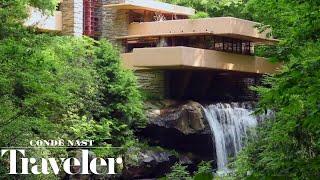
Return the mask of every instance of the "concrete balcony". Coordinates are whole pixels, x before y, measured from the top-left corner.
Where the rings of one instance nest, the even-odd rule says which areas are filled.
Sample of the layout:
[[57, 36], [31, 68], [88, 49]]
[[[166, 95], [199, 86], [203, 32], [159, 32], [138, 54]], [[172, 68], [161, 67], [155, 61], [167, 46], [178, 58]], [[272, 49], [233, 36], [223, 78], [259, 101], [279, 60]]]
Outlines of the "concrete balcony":
[[268, 62], [265, 58], [223, 52], [211, 50], [207, 50], [194, 48], [184, 47], [158, 47], [156, 48], [142, 48], [134, 49], [132, 53], [128, 53], [122, 54], [123, 61], [126, 68], [137, 70], [138, 69], [209, 69], [222, 70], [242, 72], [250, 73], [263, 74], [271, 74], [276, 72], [281, 65]]
[[204, 35], [214, 35], [246, 40], [251, 41], [257, 43], [273, 43], [277, 41], [277, 40], [267, 37], [267, 33], [271, 31], [266, 31], [260, 34], [259, 30], [255, 27], [260, 24], [252, 21], [251, 21], [230, 17], [219, 17], [215, 18], [191, 19], [161, 21], [152, 22], [134, 23], [129, 25], [128, 32], [127, 36], [118, 37], [118, 39], [125, 39], [147, 37], [164, 37], [181, 36]]
[[29, 10], [29, 18], [25, 21], [24, 25], [27, 26], [34, 26], [40, 30], [41, 31], [61, 31], [62, 29], [62, 12], [60, 11], [55, 11], [53, 15], [45, 15], [40, 11], [38, 9], [34, 8], [31, 7]]
[[105, 7], [108, 7], [116, 9], [129, 10], [145, 10], [157, 12], [173, 14], [190, 16], [195, 14], [195, 10], [192, 8], [185, 7], [166, 3], [158, 1], [152, 0], [122, 0], [118, 3], [114, 3], [105, 5]]

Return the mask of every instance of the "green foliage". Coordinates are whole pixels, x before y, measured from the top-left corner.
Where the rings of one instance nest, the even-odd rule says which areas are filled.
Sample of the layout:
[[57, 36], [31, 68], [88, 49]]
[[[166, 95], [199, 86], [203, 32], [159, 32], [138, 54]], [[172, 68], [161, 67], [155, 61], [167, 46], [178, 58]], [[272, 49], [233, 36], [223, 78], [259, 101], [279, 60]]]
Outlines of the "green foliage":
[[264, 83], [268, 86], [256, 88], [262, 97], [259, 104], [258, 112], [263, 112], [268, 109], [275, 111], [275, 118], [264, 123], [258, 132], [258, 139], [250, 143], [248, 147], [238, 156], [238, 160], [235, 162], [236, 172], [238, 176], [248, 178], [248, 174], [253, 177], [260, 176], [282, 176], [300, 179], [312, 179], [320, 176], [320, 121], [320, 80], [320, 45], [319, 36], [320, 22], [319, 1], [282, 1], [268, 0], [264, 1], [250, 0], [246, 9], [250, 11], [255, 19], [269, 25], [273, 30], [273, 34], [281, 40], [271, 51], [267, 48], [261, 49], [274, 59], [285, 61], [284, 67], [278, 74], [271, 76], [265, 78]]
[[212, 173], [211, 161], [205, 162], [207, 161], [203, 161], [198, 165], [198, 169], [196, 173], [197, 174], [205, 173], [209, 173], [213, 174]]
[[244, 9], [246, 1], [242, 0], [162, 0], [165, 2], [176, 4], [180, 5], [194, 8], [194, 9], [199, 12], [195, 15], [196, 18], [205, 17], [212, 17], [229, 16], [243, 18], [250, 18], [250, 13], [246, 13], [242, 11]]
[[[117, 146], [130, 147], [134, 141], [132, 127], [142, 126], [144, 122], [141, 97], [138, 91], [133, 74], [121, 68], [117, 51], [107, 42], [96, 42], [88, 38], [63, 37], [46, 35], [36, 35], [24, 33], [28, 35], [22, 38], [10, 37], [1, 40], [0, 47], [1, 64], [0, 69], [0, 133], [0, 147], [21, 147], [28, 146], [29, 140], [44, 139], [90, 139], [95, 141], [95, 146]], [[125, 148], [118, 152], [113, 149], [105, 149], [104, 153], [99, 150], [99, 155], [105, 155], [124, 152]], [[55, 153], [50, 150], [47, 154]]]
[[[0, 82], [1, 86], [0, 95], [0, 133], [0, 147], [23, 147], [28, 146], [30, 140], [45, 139], [63, 139], [69, 136], [67, 127], [63, 119], [63, 114], [66, 114], [72, 105], [77, 106], [86, 100], [76, 96], [81, 91], [86, 91], [94, 86], [94, 71], [92, 67], [85, 59], [85, 40], [75, 39], [64, 37], [52, 37], [45, 35], [40, 35], [36, 36], [25, 32], [23, 38], [18, 38], [10, 36], [0, 41], [0, 54], [1, 58], [0, 75]], [[47, 150], [46, 153], [37, 153], [41, 155], [51, 154]], [[71, 52], [75, 51], [77, 47], [77, 54]], [[90, 67], [85, 70], [85, 66]], [[86, 95], [90, 96], [90, 92]], [[53, 155], [55, 150], [52, 150]]]
[[213, 171], [211, 166], [211, 162], [209, 160], [208, 162], [202, 161], [202, 162], [198, 164], [198, 169], [195, 173], [194, 171], [194, 176], [191, 176], [189, 172], [186, 170], [187, 166], [185, 166], [179, 163], [177, 163], [173, 166], [171, 168], [171, 172], [168, 174], [163, 178], [161, 179], [174, 180], [212, 180], [213, 178]]
[[111, 44], [104, 41], [100, 41], [100, 47], [96, 49], [97, 60], [95, 62], [96, 70], [99, 76], [99, 84], [100, 82], [99, 90], [100, 92], [99, 97], [99, 101], [104, 108], [100, 109], [99, 112], [97, 111], [98, 116], [103, 117], [107, 119], [116, 119], [126, 123], [129, 126], [138, 128], [144, 125], [144, 118], [142, 110], [143, 106], [141, 100], [142, 98], [136, 84], [136, 79], [130, 71], [124, 70], [121, 66], [120, 61], [121, 63], [119, 52], [114, 50], [113, 46]]
[[282, 0], [278, 1], [272, 0], [263, 1], [255, 0], [249, 0], [244, 12], [251, 13], [253, 20], [257, 21], [262, 23], [261, 30], [271, 27], [272, 29], [272, 35], [276, 38], [281, 40], [276, 47], [272, 46], [271, 49], [266, 51], [266, 55], [274, 59], [287, 61], [291, 55], [296, 53], [298, 48], [304, 46], [305, 43], [317, 41], [319, 39], [320, 19], [319, 5], [319, 1], [302, 1], [298, 0], [290, 1]]
[[205, 18], [209, 17], [209, 14], [205, 12], [199, 11], [201, 12], [197, 12], [194, 16], [190, 17], [193, 19]]
[[[94, 87], [94, 72], [93, 68], [84, 69], [85, 66], [92, 67], [85, 59], [86, 53], [83, 44], [87, 41], [63, 37], [52, 37], [45, 35], [40, 35], [36, 36], [30, 34], [22, 38], [8, 37], [0, 42], [1, 69], [0, 80], [1, 88], [0, 92], [1, 96], [1, 131], [1, 140], [8, 140], [8, 142], [15, 142], [9, 138], [15, 138], [20, 135], [19, 128], [22, 134], [27, 135], [26, 130], [41, 135], [49, 129], [59, 125], [62, 116], [71, 105], [76, 105], [84, 103], [85, 99], [78, 99], [76, 94]], [[53, 133], [48, 136], [54, 137], [58, 133]], [[75, 47], [78, 54], [73, 53]], [[3, 147], [8, 145], [0, 143]], [[10, 130], [14, 127], [16, 131]]]
[[259, 141], [252, 143], [240, 157], [238, 161], [238, 172], [243, 175], [247, 171], [251, 171], [255, 175], [277, 175], [302, 177], [319, 176], [320, 171], [319, 150], [320, 135], [318, 130], [320, 126], [319, 119], [320, 115], [319, 110], [319, 103], [320, 95], [319, 91], [320, 81], [320, 58], [319, 54], [320, 42], [306, 45], [299, 50], [300, 56], [292, 56], [280, 74], [267, 78], [266, 81], [272, 88], [257, 88], [263, 97], [260, 103], [260, 110], [273, 109], [276, 113], [276, 119], [265, 124], [263, 129], [259, 130]]
[[198, 169], [193, 178], [195, 180], [212, 180], [213, 178], [213, 174], [212, 170], [213, 172], [211, 165], [211, 161], [205, 162], [206, 161], [202, 161], [198, 166]]
[[[36, 34], [21, 25], [26, 15], [28, 4], [39, 8], [45, 12], [53, 10], [56, 4], [56, 0], [50, 1], [26, 0], [19, 1], [13, 0], [9, 1], [0, 1], [0, 117], [0, 147], [27, 147], [30, 140], [51, 139], [63, 139], [67, 140], [84, 139], [94, 140], [94, 146], [106, 147], [94, 151], [98, 156], [115, 155], [126, 152], [127, 148], [133, 146], [137, 141], [133, 135], [133, 129], [145, 125], [145, 120], [142, 105], [142, 99], [132, 72], [122, 69], [119, 53], [111, 44], [105, 41], [98, 42], [89, 38], [81, 37], [58, 36], [47, 34]], [[28, 150], [28, 156], [41, 157], [65, 157], [69, 155], [67, 149], [53, 149], [41, 148]], [[6, 179], [8, 164], [2, 157], [0, 163], [0, 179]], [[58, 177], [46, 176], [24, 176], [23, 179], [54, 179]], [[111, 146], [123, 147], [119, 149], [112, 149]]]
[[28, 9], [31, 5], [32, 6], [39, 9], [45, 13], [50, 13], [54, 11], [52, 10], [55, 10], [57, 3], [58, 5], [58, 0], [7, 0], [0, 0], [0, 40], [8, 36], [13, 36], [25, 33], [24, 29], [25, 28], [21, 25], [28, 16]]
[[171, 180], [192, 180], [192, 178], [190, 174], [186, 169], [186, 166], [181, 165], [180, 163], [176, 163], [175, 165], [171, 167], [172, 172], [166, 175], [166, 179]]

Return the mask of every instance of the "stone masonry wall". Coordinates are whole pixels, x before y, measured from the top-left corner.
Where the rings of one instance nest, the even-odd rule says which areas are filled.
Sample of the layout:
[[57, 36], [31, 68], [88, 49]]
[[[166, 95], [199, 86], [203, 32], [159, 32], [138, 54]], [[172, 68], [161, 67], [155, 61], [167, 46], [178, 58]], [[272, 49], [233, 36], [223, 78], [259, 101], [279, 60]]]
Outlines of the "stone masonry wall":
[[[128, 35], [129, 15], [128, 11], [126, 10], [118, 10], [111, 8], [103, 6], [100, 7], [102, 8], [100, 12], [101, 16], [100, 15], [101, 19], [100, 26], [101, 34], [100, 38], [106, 38], [112, 43], [117, 46], [120, 50], [124, 50], [122, 46], [121, 41], [115, 39], [119, 36], [124, 36]], [[123, 1], [119, 0], [102, 0], [102, 4], [104, 5], [111, 4], [120, 3]]]
[[83, 0], [64, 0], [61, 5], [62, 15], [62, 33], [68, 35], [81, 36], [83, 33]]
[[[129, 18], [129, 14], [128, 10], [119, 10], [103, 6], [103, 5], [112, 4], [122, 3], [124, 0], [101, 0], [102, 4], [101, 8], [98, 10], [97, 14], [100, 18], [99, 26], [100, 34], [100, 39], [106, 38], [112, 43], [117, 46], [122, 51], [124, 50], [121, 41], [117, 40], [116, 37], [128, 35], [128, 28], [130, 19]], [[140, 70], [135, 72], [138, 82], [138, 84], [141, 88], [143, 90], [150, 95], [158, 97], [165, 97], [165, 72], [158, 70]]]
[[165, 97], [165, 87], [166, 83], [165, 78], [165, 72], [161, 70], [138, 70], [140, 71], [135, 71], [135, 75], [136, 75], [138, 81], [138, 85], [139, 85], [141, 89], [150, 95], [161, 98]]

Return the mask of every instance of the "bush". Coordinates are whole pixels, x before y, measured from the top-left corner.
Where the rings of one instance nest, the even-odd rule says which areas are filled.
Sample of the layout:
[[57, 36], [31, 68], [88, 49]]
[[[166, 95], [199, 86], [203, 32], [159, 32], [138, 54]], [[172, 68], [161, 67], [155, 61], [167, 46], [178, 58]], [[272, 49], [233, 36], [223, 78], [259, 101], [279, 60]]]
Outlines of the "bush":
[[193, 178], [195, 180], [212, 180], [213, 178], [213, 172], [211, 164], [211, 161], [205, 162], [206, 161], [202, 161], [198, 166], [198, 169]]
[[201, 12], [198, 12], [190, 18], [195, 19], [205, 18], [209, 17], [209, 14], [205, 12], [199, 11]]
[[192, 178], [190, 174], [186, 169], [186, 166], [181, 165], [180, 163], [176, 163], [175, 165], [171, 167], [171, 173], [167, 174], [166, 177], [167, 180], [191, 180]]
[[[0, 118], [0, 147], [23, 147], [28, 146], [30, 140], [45, 139], [90, 139], [95, 141], [95, 146], [124, 146], [122, 150], [118, 152], [113, 149], [108, 149], [96, 152], [100, 155], [107, 155], [124, 152], [126, 147], [131, 146], [135, 141], [132, 131], [133, 128], [143, 126], [145, 119], [143, 115], [141, 97], [136, 84], [134, 76], [130, 71], [123, 70], [120, 63], [119, 53], [106, 41], [97, 42], [89, 38], [80, 38], [64, 36], [57, 36], [44, 34], [36, 35], [26, 31], [22, 37], [8, 37], [0, 41]], [[45, 150], [29, 152], [33, 154], [37, 152], [38, 156], [45, 157], [60, 154], [67, 154], [66, 149], [54, 150], [43, 149]], [[8, 167], [2, 163], [1, 167]]]
[[180, 164], [181, 163], [176, 163], [175, 165], [171, 167], [171, 172], [168, 174], [167, 174], [165, 178], [162, 179], [173, 180], [212, 180], [213, 178], [213, 172], [210, 161], [208, 162], [203, 161], [198, 165], [198, 169], [194, 174], [194, 176], [191, 176], [189, 172], [187, 171], [187, 167]]
[[[23, 147], [28, 146], [30, 140], [48, 139], [88, 139], [96, 141], [94, 145], [106, 147], [115, 146], [120, 146], [124, 149], [117, 150], [108, 148], [94, 151], [98, 156], [119, 154], [125, 152], [127, 147], [132, 146], [136, 141], [133, 135], [133, 128], [144, 126], [145, 120], [142, 110], [142, 102], [133, 73], [125, 70], [121, 66], [119, 52], [109, 43], [105, 41], [95, 41], [89, 38], [81, 37], [56, 36], [52, 34], [37, 34], [31, 26], [27, 30], [22, 24], [28, 15], [28, 7], [32, 6], [38, 8], [43, 12], [48, 13], [54, 11], [58, 2], [57, 0], [12, 0], [8, 1], [0, 1], [0, 17], [1, 21], [0, 30], [0, 147]], [[43, 148], [28, 150], [28, 155], [38, 155], [35, 157], [66, 157], [69, 152], [65, 149], [52, 149]], [[4, 159], [0, 157], [0, 179], [8, 179], [4, 172], [7, 172], [8, 165]], [[17, 176], [16, 179], [53, 179], [57, 177], [29, 176], [21, 177]]]

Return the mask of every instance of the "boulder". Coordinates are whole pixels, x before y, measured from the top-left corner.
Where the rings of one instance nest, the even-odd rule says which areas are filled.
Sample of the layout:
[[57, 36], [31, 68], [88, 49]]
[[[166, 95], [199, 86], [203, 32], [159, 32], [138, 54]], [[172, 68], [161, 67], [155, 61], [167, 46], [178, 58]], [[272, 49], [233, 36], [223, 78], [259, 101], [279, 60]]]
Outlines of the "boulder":
[[202, 105], [198, 103], [193, 101], [189, 101], [185, 103], [181, 103], [174, 101], [166, 100], [162, 102], [162, 107], [158, 105], [149, 103], [148, 107], [152, 107], [147, 111], [147, 115], [149, 119], [149, 125], [152, 125], [167, 128], [172, 128], [176, 129], [182, 133], [186, 135], [200, 133], [210, 134], [210, 129], [206, 120], [203, 112]]
[[181, 102], [169, 100], [164, 100], [159, 102], [147, 102], [146, 105], [148, 121], [147, 127], [137, 132], [138, 137], [149, 140], [149, 145], [154, 146], [160, 146], [169, 149], [173, 149], [179, 152], [186, 153], [193, 153], [193, 161], [204, 160], [215, 160], [214, 153], [215, 149], [214, 148], [210, 128], [206, 120], [201, 104], [193, 101]]
[[159, 178], [165, 176], [165, 174], [169, 173], [172, 165], [179, 161], [179, 158], [174, 154], [168, 151], [151, 150], [139, 149], [139, 151], [133, 152], [132, 153], [132, 148], [130, 153], [130, 151], [129, 151], [126, 158], [125, 163], [125, 167], [122, 174], [122, 178], [125, 179], [148, 179]]

